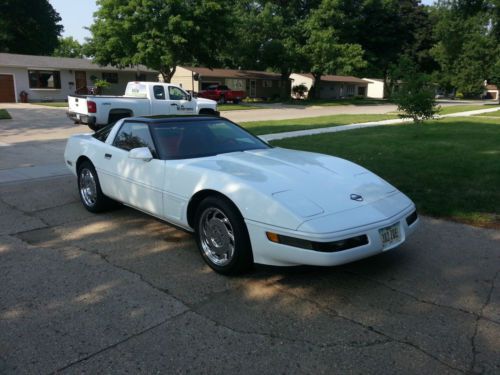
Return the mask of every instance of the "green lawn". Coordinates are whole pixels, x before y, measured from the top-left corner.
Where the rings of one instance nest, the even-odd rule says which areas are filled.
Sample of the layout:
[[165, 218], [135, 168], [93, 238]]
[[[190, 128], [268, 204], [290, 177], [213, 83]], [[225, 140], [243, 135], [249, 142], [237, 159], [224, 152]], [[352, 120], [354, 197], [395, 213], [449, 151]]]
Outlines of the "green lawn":
[[0, 109], [0, 120], [7, 119], [11, 119], [11, 117], [7, 110], [3, 109]]
[[500, 228], [500, 121], [476, 117], [463, 117], [429, 121], [421, 125], [407, 124], [355, 130], [343, 132], [296, 138], [273, 142], [277, 146], [325, 153], [345, 158], [360, 164], [381, 176], [397, 187], [413, 199], [421, 213], [486, 227]]
[[250, 122], [243, 122], [240, 125], [258, 135], [275, 133], [299, 130], [336, 126], [364, 122], [378, 121], [398, 118], [398, 115], [378, 114], [371, 114], [367, 115], [335, 115], [310, 118], [281, 120]]
[[37, 103], [33, 103], [31, 104], [43, 105], [41, 106], [58, 107], [68, 107], [68, 103], [66, 102], [38, 102]]
[[249, 105], [237, 104], [222, 104], [218, 105], [218, 110], [221, 111], [241, 110], [245, 110], [262, 109], [261, 107]]
[[[490, 108], [494, 108], [496, 106], [488, 105], [459, 105], [455, 106], [441, 107], [440, 111], [437, 113], [440, 115], [456, 113], [461, 112], [471, 111]], [[500, 110], [500, 105], [499, 108]]]

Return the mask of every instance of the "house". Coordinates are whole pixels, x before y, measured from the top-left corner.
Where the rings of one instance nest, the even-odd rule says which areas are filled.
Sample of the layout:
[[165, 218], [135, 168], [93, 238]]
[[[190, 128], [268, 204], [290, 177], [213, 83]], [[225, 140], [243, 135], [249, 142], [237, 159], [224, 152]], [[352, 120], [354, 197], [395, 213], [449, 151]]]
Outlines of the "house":
[[365, 95], [369, 98], [379, 99], [383, 99], [385, 95], [384, 88], [385, 83], [383, 79], [367, 78], [361, 78], [365, 81], [369, 83], [367, 87], [367, 95]]
[[498, 100], [500, 99], [500, 91], [497, 85], [491, 84], [485, 84], [485, 98], [489, 99]]
[[103, 66], [93, 63], [90, 59], [76, 58], [69, 58], [0, 53], [0, 102], [15, 102], [20, 101], [20, 95], [23, 91], [28, 94], [28, 101], [59, 101], [66, 100], [68, 95], [77, 93], [86, 94], [89, 88], [93, 87], [96, 79], [105, 80], [111, 84], [103, 93], [110, 94], [123, 94], [127, 82], [137, 80], [157, 81], [157, 73], [142, 66], [130, 68], [120, 69], [110, 66]]
[[[228, 86], [231, 90], [244, 90], [249, 98], [274, 98], [280, 96], [282, 86], [281, 75], [277, 73], [266, 72], [262, 71], [223, 69], [213, 69], [202, 67], [187, 67], [177, 66], [174, 74], [171, 79], [171, 83], [176, 84], [189, 91], [197, 93], [205, 89], [209, 86], [215, 84]], [[289, 85], [285, 85], [288, 91]]]
[[[368, 82], [356, 77], [350, 76], [327, 75], [323, 75], [319, 84], [319, 98], [326, 99], [334, 99], [357, 96], [366, 97]], [[302, 85], [306, 86], [309, 92], [314, 82], [314, 78], [312, 74], [308, 73], [292, 73], [290, 77], [292, 80], [292, 87]]]

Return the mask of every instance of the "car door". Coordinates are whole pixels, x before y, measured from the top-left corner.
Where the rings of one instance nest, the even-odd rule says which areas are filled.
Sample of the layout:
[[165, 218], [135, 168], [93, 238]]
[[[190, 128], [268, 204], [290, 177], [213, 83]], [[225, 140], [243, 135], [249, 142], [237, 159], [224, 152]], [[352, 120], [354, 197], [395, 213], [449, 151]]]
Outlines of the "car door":
[[[157, 216], [163, 216], [163, 203], [164, 161], [158, 159], [157, 154], [148, 125], [142, 122], [132, 121], [125, 121], [120, 128], [113, 141], [112, 146], [108, 148], [104, 159], [103, 166], [110, 178], [111, 186], [107, 187], [112, 197], [122, 202]], [[148, 147], [153, 155], [153, 159], [149, 161], [129, 158], [129, 151], [141, 147]]]
[[168, 105], [171, 104], [167, 98], [164, 86], [162, 85], [155, 85], [152, 87], [151, 108], [151, 115], [167, 115], [173, 112], [173, 106]]
[[168, 86], [168, 90], [169, 98], [170, 102], [171, 114], [181, 115], [196, 114], [196, 110], [194, 101], [189, 100], [190, 98], [188, 94], [180, 88], [173, 86]]

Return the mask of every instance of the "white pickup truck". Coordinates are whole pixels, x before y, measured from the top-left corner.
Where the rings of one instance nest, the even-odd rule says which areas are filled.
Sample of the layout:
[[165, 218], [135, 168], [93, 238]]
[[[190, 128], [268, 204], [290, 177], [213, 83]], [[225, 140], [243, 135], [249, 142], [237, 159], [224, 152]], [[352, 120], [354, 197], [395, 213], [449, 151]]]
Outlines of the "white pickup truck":
[[187, 115], [191, 114], [219, 115], [216, 101], [200, 98], [194, 98], [180, 87], [171, 84], [156, 82], [128, 82], [124, 96], [86, 95], [68, 95], [68, 117], [76, 123], [86, 124], [93, 130], [114, 122], [122, 118], [136, 116], [167, 115]]

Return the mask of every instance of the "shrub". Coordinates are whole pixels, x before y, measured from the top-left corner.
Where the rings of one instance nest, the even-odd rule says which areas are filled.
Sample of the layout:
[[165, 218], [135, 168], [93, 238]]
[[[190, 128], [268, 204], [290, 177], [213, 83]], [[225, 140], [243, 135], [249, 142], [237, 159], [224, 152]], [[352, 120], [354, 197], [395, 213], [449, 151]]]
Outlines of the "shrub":
[[411, 118], [417, 123], [433, 117], [438, 110], [435, 99], [435, 89], [431, 83], [429, 76], [418, 71], [414, 63], [406, 57], [403, 57], [397, 66], [393, 67], [392, 72], [392, 82], [398, 82], [397, 89], [391, 97], [398, 106], [398, 110], [403, 112], [399, 117], [407, 118]]
[[305, 94], [308, 92], [308, 88], [303, 84], [299, 84], [301, 85], [296, 85], [292, 87], [292, 91], [294, 95], [294, 98], [304, 98]]

